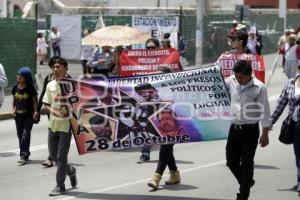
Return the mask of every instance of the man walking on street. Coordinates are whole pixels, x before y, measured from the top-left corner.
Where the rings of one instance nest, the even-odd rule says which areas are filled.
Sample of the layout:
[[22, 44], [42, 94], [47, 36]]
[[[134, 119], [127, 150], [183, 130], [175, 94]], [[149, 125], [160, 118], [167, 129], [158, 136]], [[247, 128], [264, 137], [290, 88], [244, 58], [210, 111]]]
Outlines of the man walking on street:
[[53, 51], [53, 55], [56, 56], [61, 57], [61, 49], [60, 44], [62, 39], [61, 36], [60, 32], [58, 32], [57, 27], [53, 26], [55, 27], [52, 27], [51, 32], [49, 38], [50, 36], [50, 41], [49, 41], [51, 45]]
[[70, 178], [71, 185], [74, 189], [77, 184], [76, 174], [76, 170], [74, 166], [69, 165], [67, 159], [72, 135], [71, 131], [70, 122], [68, 116], [68, 112], [65, 107], [61, 105], [62, 95], [61, 83], [61, 79], [67, 76], [67, 70], [68, 66], [66, 61], [62, 58], [58, 58], [53, 65], [53, 73], [55, 80], [50, 81], [47, 85], [45, 94], [43, 98], [43, 102], [47, 111], [48, 111], [50, 115], [49, 124], [49, 131], [48, 138], [50, 155], [53, 156], [53, 159], [57, 165], [56, 180], [56, 187], [48, 194], [51, 196], [57, 196], [65, 193], [66, 189], [64, 184], [67, 174]]
[[[253, 178], [254, 172], [254, 158], [259, 139], [259, 143], [263, 148], [269, 144], [268, 132], [271, 126], [271, 121], [269, 120], [270, 114], [270, 108], [268, 100], [266, 87], [258, 80], [252, 76], [252, 71], [251, 62], [244, 60], [240, 60], [234, 65], [233, 69], [234, 75], [230, 76], [226, 81], [227, 88], [229, 89], [231, 97], [231, 114], [232, 112], [231, 123], [226, 148], [226, 155], [227, 165], [237, 180], [240, 185], [236, 200], [247, 200], [250, 194], [250, 189], [254, 184], [255, 182]], [[260, 133], [259, 128], [259, 120], [263, 128], [262, 130], [262, 134], [259, 138]]]

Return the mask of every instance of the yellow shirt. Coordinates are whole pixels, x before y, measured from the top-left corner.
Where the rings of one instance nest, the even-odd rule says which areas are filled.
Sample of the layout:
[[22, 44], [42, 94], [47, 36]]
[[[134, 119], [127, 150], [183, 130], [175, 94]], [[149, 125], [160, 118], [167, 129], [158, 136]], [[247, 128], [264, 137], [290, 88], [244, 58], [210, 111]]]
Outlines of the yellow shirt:
[[[61, 106], [61, 102], [60, 102], [59, 98], [61, 95], [61, 89], [59, 83], [55, 80], [51, 80], [47, 85], [45, 94], [43, 98], [43, 103], [48, 104], [54, 109], [56, 110], [60, 110], [60, 112], [65, 113], [67, 113], [67, 111], [65, 107]], [[70, 131], [70, 122], [68, 118], [61, 118], [57, 117], [50, 113], [49, 128], [54, 132], [62, 132], [69, 133]]]

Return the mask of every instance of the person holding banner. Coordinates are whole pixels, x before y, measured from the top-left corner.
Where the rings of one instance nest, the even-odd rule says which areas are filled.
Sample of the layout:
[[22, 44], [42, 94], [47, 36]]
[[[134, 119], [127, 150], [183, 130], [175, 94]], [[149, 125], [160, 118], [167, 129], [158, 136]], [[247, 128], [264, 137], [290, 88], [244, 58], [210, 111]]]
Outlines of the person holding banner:
[[254, 54], [261, 55], [262, 44], [261, 41], [261, 36], [259, 37], [257, 36], [257, 32], [256, 27], [252, 27], [248, 32], [249, 36], [247, 43], [247, 48]]
[[246, 32], [242, 30], [238, 30], [232, 35], [227, 36], [230, 38], [230, 43], [233, 50], [230, 52], [243, 53], [251, 53], [251, 51], [247, 48], [248, 36], [247, 32]]
[[[158, 91], [150, 84], [145, 83], [147, 84], [142, 84], [138, 85], [135, 87], [135, 91], [138, 95], [142, 97], [145, 102], [159, 101]], [[141, 151], [140, 162], [146, 162], [150, 160], [150, 156], [151, 150], [152, 145], [144, 145]], [[159, 41], [155, 38], [151, 38], [146, 41], [146, 49], [156, 49], [160, 48]]]
[[[39, 97], [37, 109], [38, 115], [39, 113], [39, 118], [40, 118], [42, 106], [43, 106], [43, 98], [45, 94], [47, 85], [50, 81], [55, 80], [55, 76], [53, 72], [53, 65], [61, 58], [57, 56], [54, 56], [50, 58], [48, 62], [48, 65], [51, 70], [51, 73], [46, 76], [44, 80], [42, 91]], [[48, 167], [53, 167], [53, 161], [50, 150], [49, 145], [49, 140], [48, 143], [48, 148], [49, 154], [47, 160], [46, 160], [40, 164], [43, 165], [45, 167], [50, 168]], [[68, 74], [66, 74], [66, 78], [73, 78]], [[49, 113], [47, 113], [48, 119], [50, 118]]]
[[[160, 101], [160, 100], [157, 89], [153, 87], [150, 83], [146, 83], [142, 84], [136, 85], [134, 89], [137, 94], [143, 99], [143, 102], [155, 102]], [[142, 149], [141, 151], [140, 162], [145, 162], [150, 160], [150, 156], [151, 150], [152, 145], [147, 145], [145, 144]], [[146, 121], [148, 121], [148, 116], [147, 114], [146, 117]], [[140, 108], [143, 109], [143, 107]], [[143, 111], [146, 112], [148, 111]]]
[[[178, 69], [174, 70], [175, 69], [171, 69], [167, 67], [161, 67], [161, 71], [165, 73], [174, 72], [182, 71], [183, 69], [183, 67], [181, 66], [185, 65], [185, 67], [187, 62], [186, 59], [180, 55], [180, 61]], [[161, 48], [164, 49], [172, 48], [171, 43], [172, 42], [168, 39], [165, 39], [161, 41]], [[185, 60], [183, 60], [184, 58]]]
[[72, 136], [68, 111], [66, 107], [62, 105], [62, 92], [61, 81], [67, 74], [68, 65], [66, 61], [62, 58], [58, 58], [53, 65], [53, 72], [55, 79], [49, 82], [46, 87], [46, 91], [44, 96], [43, 101], [45, 108], [50, 114], [49, 125], [49, 131], [48, 138], [50, 155], [51, 155], [57, 166], [56, 177], [56, 186], [49, 194], [49, 196], [57, 196], [66, 193], [65, 184], [66, 175], [69, 176], [72, 188], [75, 188], [77, 184], [76, 172], [76, 168], [68, 164], [68, 154], [70, 146]]
[[[161, 179], [167, 165], [170, 171], [170, 176], [169, 180], [164, 183], [167, 185], [171, 185], [180, 183], [181, 179], [180, 174], [176, 165], [176, 163], [173, 152], [173, 148], [174, 144], [166, 144], [160, 146], [159, 156], [159, 160], [157, 166], [156, 171], [151, 181], [149, 183], [148, 181], [148, 186], [152, 188], [153, 190], [157, 190]], [[158, 114], [159, 126], [159, 132], [162, 136], [166, 136], [167, 135], [172, 136], [181, 134], [181, 130], [182, 130], [179, 126], [177, 119], [176, 113], [172, 110], [168, 108], [166, 108]]]
[[[254, 184], [255, 182], [253, 178], [254, 172], [254, 157], [259, 140], [261, 147], [267, 146], [269, 142], [268, 133], [271, 127], [270, 112], [266, 86], [252, 75], [252, 71], [251, 62], [244, 60], [240, 60], [234, 65], [233, 69], [234, 75], [228, 77], [225, 81], [231, 95], [231, 123], [226, 148], [226, 157], [227, 165], [237, 180], [240, 185], [236, 200], [247, 200], [250, 194], [250, 189]], [[259, 129], [259, 122], [261, 122], [262, 127], [262, 134], [259, 139], [260, 132]]]
[[92, 74], [108, 77], [108, 73], [111, 72], [115, 64], [113, 62], [113, 55], [111, 51], [111, 47], [109, 46], [102, 46], [102, 51], [98, 46], [96, 49], [93, 53], [92, 55], [92, 59], [89, 63], [89, 67], [93, 68], [92, 69]]

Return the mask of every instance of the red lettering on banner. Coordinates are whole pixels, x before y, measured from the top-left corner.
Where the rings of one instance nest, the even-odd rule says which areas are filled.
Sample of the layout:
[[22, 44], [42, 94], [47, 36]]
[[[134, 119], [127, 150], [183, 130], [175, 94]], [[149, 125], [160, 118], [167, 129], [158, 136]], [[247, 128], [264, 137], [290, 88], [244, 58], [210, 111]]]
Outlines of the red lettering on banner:
[[120, 61], [120, 77], [128, 76], [150, 74], [157, 73], [162, 68], [169, 68], [170, 70], [175, 72], [180, 70], [179, 52], [173, 48], [167, 49], [153, 49], [131, 50], [126, 50], [121, 54]]
[[227, 77], [234, 73], [232, 71], [232, 70], [235, 63], [239, 60], [247, 60], [251, 61], [252, 69], [253, 69], [253, 73], [257, 79], [258, 79], [264, 83], [265, 81], [265, 74], [264, 61], [263, 57], [258, 55], [252, 54], [229, 53], [223, 53], [219, 58], [216, 63], [217, 63], [217, 65], [221, 67], [221, 70], [224, 77]]

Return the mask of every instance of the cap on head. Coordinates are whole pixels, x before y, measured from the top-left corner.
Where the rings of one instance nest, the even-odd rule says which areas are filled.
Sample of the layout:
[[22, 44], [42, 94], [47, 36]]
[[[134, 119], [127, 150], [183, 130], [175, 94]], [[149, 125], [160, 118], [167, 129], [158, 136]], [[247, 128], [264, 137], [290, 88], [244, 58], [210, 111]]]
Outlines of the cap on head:
[[296, 40], [297, 38], [298, 37], [294, 34], [292, 34], [289, 36], [289, 40], [290, 39]]
[[246, 25], [244, 24], [239, 23], [236, 28], [237, 30], [241, 30], [246, 28]]

